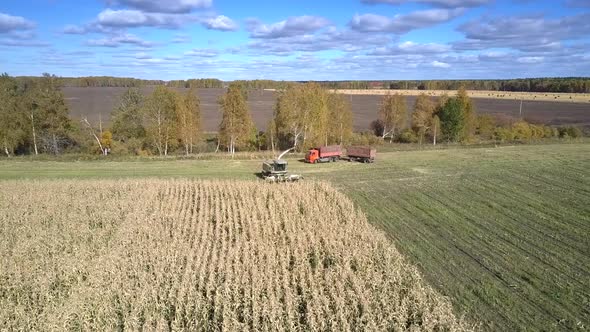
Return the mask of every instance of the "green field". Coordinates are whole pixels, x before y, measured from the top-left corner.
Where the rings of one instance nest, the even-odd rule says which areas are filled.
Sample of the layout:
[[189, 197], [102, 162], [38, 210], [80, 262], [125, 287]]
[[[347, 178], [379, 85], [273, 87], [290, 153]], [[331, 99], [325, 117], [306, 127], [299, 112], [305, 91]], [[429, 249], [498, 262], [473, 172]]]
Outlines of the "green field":
[[[455, 149], [381, 153], [377, 162], [371, 165], [345, 162], [319, 165], [306, 165], [294, 159], [290, 161], [291, 171], [301, 173], [309, 180], [327, 180], [346, 194], [367, 213], [369, 221], [383, 229], [410, 261], [418, 266], [428, 281], [453, 302], [457, 312], [482, 325], [486, 330], [582, 330], [590, 328], [590, 143], [575, 144], [531, 145], [495, 148]], [[4, 161], [0, 163], [0, 179], [151, 177], [182, 177], [254, 179], [259, 169], [260, 160], [193, 160], [108, 162]]]

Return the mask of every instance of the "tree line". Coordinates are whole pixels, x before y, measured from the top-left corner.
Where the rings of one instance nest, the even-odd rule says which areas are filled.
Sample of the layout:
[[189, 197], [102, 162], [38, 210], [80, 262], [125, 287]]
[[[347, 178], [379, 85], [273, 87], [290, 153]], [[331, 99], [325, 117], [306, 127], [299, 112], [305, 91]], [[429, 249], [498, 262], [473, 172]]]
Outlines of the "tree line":
[[400, 94], [388, 94], [383, 97], [379, 110], [377, 119], [371, 123], [371, 128], [376, 135], [389, 142], [412, 143], [418, 143], [422, 144], [429, 140], [435, 145], [442, 140], [449, 142], [471, 143], [482, 141], [508, 142], [557, 137], [566, 138], [576, 138], [584, 135], [578, 127], [567, 127], [555, 128], [543, 125], [530, 124], [523, 119], [517, 119], [508, 123], [501, 123], [496, 117], [485, 114], [477, 114], [472, 101], [468, 96], [465, 87], [460, 87], [455, 98], [444, 95], [435, 100], [423, 93], [418, 96], [410, 117], [406, 103], [406, 97]]
[[[156, 85], [164, 85], [166, 82], [162, 80], [146, 80], [133, 78], [119, 77], [103, 76], [81, 77], [59, 77], [52, 75], [53, 79], [61, 86], [70, 87], [136, 87]], [[43, 80], [45, 77], [27, 76], [14, 77], [19, 83]]]
[[[502, 142], [550, 137], [578, 137], [583, 134], [578, 128], [570, 127], [559, 128], [530, 124], [521, 119], [507, 123], [500, 123], [495, 117], [477, 114], [465, 88], [460, 88], [456, 97], [442, 96], [436, 99], [421, 93], [417, 98], [411, 114], [408, 110], [405, 96], [396, 93], [384, 95], [369, 132], [353, 133], [353, 120], [350, 102], [344, 95], [335, 93], [317, 83], [290, 83], [278, 91], [273, 116], [268, 123], [266, 131], [259, 131], [254, 125], [248, 105], [248, 87], [242, 82], [232, 82], [218, 101], [222, 115], [217, 134], [207, 139], [215, 144], [215, 151], [226, 151], [232, 154], [238, 151], [271, 150], [292, 148], [300, 152], [320, 145], [380, 144], [387, 142], [418, 143], [457, 142], [468, 143], [493, 140]], [[193, 86], [183, 93], [168, 86], [157, 85], [147, 97], [136, 87], [129, 88], [122, 96], [112, 113], [109, 127], [103, 127], [102, 123], [92, 123], [88, 118], [74, 119], [70, 117], [68, 108], [60, 88], [63, 82], [56, 76], [45, 74], [40, 78], [27, 80], [13, 78], [4, 73], [0, 78], [0, 144], [6, 157], [16, 154], [60, 154], [66, 152], [93, 154], [130, 154], [147, 155], [192, 154], [201, 151], [205, 136], [201, 127], [202, 121], [197, 87]]]
[[436, 90], [457, 90], [462, 87], [472, 90], [510, 91], [519, 92], [543, 92], [566, 93], [590, 93], [590, 78], [584, 77], [567, 77], [565, 78], [535, 78], [492, 80], [389, 80], [367, 81], [324, 81], [318, 82], [323, 86], [332, 89], [369, 89], [374, 88], [383, 89]]
[[[364, 80], [328, 81], [317, 81], [322, 87], [332, 89], [386, 89], [397, 90], [401, 89], [418, 90], [457, 90], [462, 87], [471, 90], [480, 90], [522, 92], [586, 93], [590, 93], [590, 78], [584, 77], [566, 77], [562, 78], [525, 78], [521, 79], [477, 80], [378, 80], [374, 81]], [[206, 78], [168, 81], [160, 80], [148, 80], [132, 78], [103, 76], [93, 76], [91, 77], [55, 77], [61, 86], [76, 87], [135, 87], [161, 85], [179, 88], [220, 88], [227, 87], [230, 83], [214, 78]], [[256, 79], [254, 80], [238, 80], [232, 82], [241, 84], [245, 89], [273, 89], [282, 90], [291, 84], [304, 84], [308, 81], [283, 81]], [[17, 77], [17, 80], [31, 81], [41, 79], [40, 77], [26, 77]]]
[[203, 79], [198, 79], [178, 80], [174, 80], [167, 82], [167, 86], [179, 88], [223, 88], [224, 82], [218, 79], [210, 78], [205, 78]]

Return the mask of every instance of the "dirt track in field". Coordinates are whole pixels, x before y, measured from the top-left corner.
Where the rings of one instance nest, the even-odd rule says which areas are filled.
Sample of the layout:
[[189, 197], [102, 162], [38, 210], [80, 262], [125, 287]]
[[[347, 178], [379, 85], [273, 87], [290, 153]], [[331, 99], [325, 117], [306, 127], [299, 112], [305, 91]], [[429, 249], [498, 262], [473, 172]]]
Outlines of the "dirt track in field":
[[[63, 91], [70, 109], [70, 113], [75, 119], [87, 116], [90, 121], [97, 122], [101, 116], [104, 123], [108, 123], [111, 111], [118, 103], [126, 88], [89, 88], [65, 87]], [[524, 118], [531, 122], [553, 125], [575, 125], [585, 127], [590, 127], [590, 103], [572, 103], [541, 101], [524, 101], [522, 111]], [[351, 102], [353, 114], [355, 130], [360, 131], [368, 130], [371, 121], [377, 118], [377, 110], [382, 96], [374, 95], [346, 95]], [[258, 129], [264, 130], [272, 116], [276, 93], [272, 91], [250, 91], [248, 101], [254, 121]], [[222, 115], [216, 102], [225, 89], [199, 89], [199, 95], [203, 117], [204, 131], [216, 131]], [[495, 115], [505, 119], [519, 116], [520, 101], [514, 100], [479, 98], [473, 98], [478, 113], [485, 113]], [[413, 108], [416, 96], [406, 96], [408, 108]], [[146, 87], [141, 90], [147, 94], [154, 88]]]

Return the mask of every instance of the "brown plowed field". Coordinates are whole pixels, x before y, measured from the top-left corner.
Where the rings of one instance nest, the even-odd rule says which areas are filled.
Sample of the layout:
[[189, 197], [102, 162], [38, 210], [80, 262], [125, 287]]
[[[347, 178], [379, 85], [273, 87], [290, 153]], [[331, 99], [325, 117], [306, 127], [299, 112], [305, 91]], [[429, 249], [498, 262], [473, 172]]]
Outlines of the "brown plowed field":
[[[104, 122], [108, 122], [110, 113], [116, 105], [126, 88], [110, 88], [106, 87], [92, 88], [66, 87], [63, 91], [70, 109], [71, 114], [75, 119], [87, 116], [90, 121], [97, 122], [101, 114]], [[578, 103], [542, 101], [523, 101], [523, 115], [528, 121], [553, 125], [575, 125], [585, 127], [590, 127], [590, 103]], [[377, 109], [382, 97], [377, 95], [347, 95], [352, 105], [355, 130], [360, 131], [368, 130], [371, 121], [377, 118]], [[249, 93], [249, 104], [257, 129], [264, 130], [272, 115], [276, 96], [276, 92], [256, 90]], [[199, 89], [204, 127], [205, 131], [216, 131], [221, 118], [221, 113], [216, 102], [225, 89]], [[474, 98], [475, 105], [478, 112], [496, 115], [503, 118], [518, 117], [520, 101], [514, 100], [479, 98]], [[413, 108], [416, 96], [406, 96], [408, 108]], [[148, 94], [153, 88], [146, 87], [141, 90]]]

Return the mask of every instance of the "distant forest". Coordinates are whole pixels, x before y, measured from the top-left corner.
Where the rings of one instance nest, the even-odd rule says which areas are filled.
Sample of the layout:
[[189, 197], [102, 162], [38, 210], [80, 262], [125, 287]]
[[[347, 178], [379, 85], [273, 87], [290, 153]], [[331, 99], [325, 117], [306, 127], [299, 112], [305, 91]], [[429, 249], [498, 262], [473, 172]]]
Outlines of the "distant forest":
[[[387, 80], [365, 81], [315, 81], [325, 88], [336, 89], [388, 89], [395, 90], [399, 89], [420, 90], [456, 90], [462, 87], [471, 90], [509, 91], [528, 92], [582, 93], [590, 93], [590, 78], [584, 77], [567, 77], [565, 78], [534, 78], [491, 80]], [[185, 88], [224, 88], [230, 83], [212, 78], [165, 81], [163, 80], [146, 80], [131, 78], [97, 76], [95, 77], [61, 77], [57, 78], [61, 86], [76, 87], [137, 87], [149, 85], [166, 85], [170, 87]], [[283, 89], [290, 83], [307, 83], [303, 81], [294, 82], [269, 80], [240, 80], [235, 82], [239, 83], [246, 89]], [[20, 80], [27, 81], [36, 79], [35, 77], [16, 77]]]

